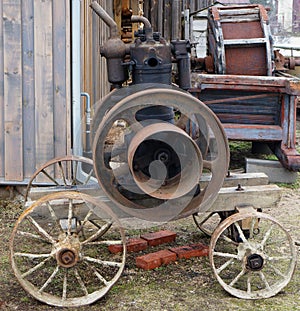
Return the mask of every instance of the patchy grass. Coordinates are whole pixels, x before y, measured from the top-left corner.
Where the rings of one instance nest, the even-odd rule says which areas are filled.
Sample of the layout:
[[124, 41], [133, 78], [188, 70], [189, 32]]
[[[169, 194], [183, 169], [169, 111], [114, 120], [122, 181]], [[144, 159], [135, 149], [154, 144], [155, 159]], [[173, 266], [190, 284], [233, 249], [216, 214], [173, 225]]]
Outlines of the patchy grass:
[[[194, 258], [186, 260], [179, 260], [169, 265], [150, 271], [145, 271], [135, 267], [135, 258], [147, 252], [145, 251], [138, 253], [131, 253], [127, 255], [126, 266], [124, 272], [119, 280], [109, 293], [100, 300], [90, 306], [69, 309], [73, 310], [100, 310], [107, 311], [116, 310], [165, 311], [234, 310], [238, 311], [249, 310], [263, 310], [281, 311], [300, 310], [300, 276], [298, 267], [293, 278], [286, 288], [275, 297], [264, 300], [252, 301], [234, 298], [224, 291], [213, 275], [208, 257]], [[8, 254], [8, 241], [13, 225], [22, 209], [20, 202], [6, 202], [0, 201], [3, 207], [0, 211], [0, 218], [3, 220], [0, 225], [1, 238], [0, 243], [0, 310], [54, 310], [58, 309], [36, 301], [23, 290], [11, 270]], [[167, 229], [176, 231], [178, 235], [176, 243], [180, 245], [191, 244], [196, 242], [209, 243], [209, 239], [197, 230], [191, 218], [186, 218], [178, 221], [169, 223], [160, 228], [155, 228], [151, 231], [159, 229]], [[151, 252], [176, 244], [173, 243], [150, 249]], [[131, 230], [130, 234], [137, 236], [145, 231]], [[293, 212], [289, 203], [289, 215], [284, 216], [294, 219]], [[288, 189], [290, 198], [292, 190]]]

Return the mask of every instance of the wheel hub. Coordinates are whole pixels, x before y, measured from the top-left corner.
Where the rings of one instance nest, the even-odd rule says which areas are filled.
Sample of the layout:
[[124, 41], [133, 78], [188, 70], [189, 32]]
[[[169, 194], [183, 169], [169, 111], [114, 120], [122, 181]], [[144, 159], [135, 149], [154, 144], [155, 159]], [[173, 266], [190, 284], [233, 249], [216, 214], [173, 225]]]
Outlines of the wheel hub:
[[58, 265], [65, 268], [70, 268], [76, 265], [80, 258], [80, 252], [81, 248], [80, 243], [77, 237], [72, 235], [68, 237], [63, 240], [57, 243], [56, 247], [56, 251], [55, 255], [56, 259]]
[[63, 267], [68, 268], [72, 267], [77, 263], [78, 259], [78, 254], [74, 250], [65, 248], [67, 249], [61, 249], [57, 254], [57, 263]]
[[258, 254], [252, 254], [248, 256], [247, 255], [246, 265], [247, 269], [251, 270], [252, 271], [259, 271], [263, 268], [264, 264], [264, 260], [262, 256]]

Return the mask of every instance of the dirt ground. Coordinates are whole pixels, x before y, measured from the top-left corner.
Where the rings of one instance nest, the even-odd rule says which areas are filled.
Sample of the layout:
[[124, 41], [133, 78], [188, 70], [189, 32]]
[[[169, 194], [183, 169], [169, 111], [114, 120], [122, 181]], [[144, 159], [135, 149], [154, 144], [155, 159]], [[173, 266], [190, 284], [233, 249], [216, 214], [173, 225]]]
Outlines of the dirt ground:
[[[274, 297], [262, 300], [246, 300], [233, 297], [222, 288], [214, 276], [207, 257], [193, 258], [185, 260], [179, 260], [172, 264], [150, 271], [144, 271], [135, 267], [135, 257], [140, 254], [127, 254], [125, 270], [117, 283], [105, 297], [90, 306], [71, 309], [75, 310], [121, 310], [162, 311], [237, 310], [264, 310], [281, 311], [300, 310], [300, 266], [296, 267], [294, 276], [287, 286]], [[22, 197], [18, 196], [12, 200], [6, 199], [0, 200], [0, 310], [54, 310], [55, 308], [36, 301], [23, 290], [13, 274], [10, 264], [8, 248], [10, 234], [17, 218], [23, 209]], [[271, 208], [264, 211], [277, 219], [289, 232], [296, 241], [300, 242], [300, 184], [299, 177], [297, 183], [291, 187], [282, 186], [282, 199], [277, 208]], [[158, 229], [169, 229], [177, 232], [177, 245], [184, 245], [199, 242], [209, 245], [209, 239], [198, 230], [191, 217], [174, 222], [169, 223]]]
[[[224, 291], [213, 275], [209, 262], [208, 257], [194, 258], [178, 261], [173, 264], [150, 271], [144, 271], [135, 267], [135, 257], [141, 253], [127, 255], [125, 271], [117, 283], [107, 295], [93, 305], [79, 308], [73, 308], [73, 310], [122, 310], [159, 311], [163, 310], [170, 311], [176, 310], [180, 311], [217, 310], [300, 310], [300, 271], [298, 266], [290, 283], [277, 296], [264, 300], [246, 300], [235, 298]], [[11, 270], [8, 253], [9, 237], [17, 215], [22, 211], [22, 202], [15, 200], [2, 200], [0, 206], [0, 310], [53, 310], [54, 308], [37, 301], [30, 296], [22, 289]], [[299, 228], [300, 212], [299, 204], [300, 200], [300, 189], [294, 189], [284, 188], [281, 202], [278, 208], [271, 208], [265, 212], [276, 217], [277, 220], [286, 227], [294, 238], [300, 240], [300, 232]], [[170, 229], [177, 232], [177, 244], [189, 244], [197, 242], [208, 244], [209, 241], [195, 226], [191, 217], [167, 224], [159, 229]]]

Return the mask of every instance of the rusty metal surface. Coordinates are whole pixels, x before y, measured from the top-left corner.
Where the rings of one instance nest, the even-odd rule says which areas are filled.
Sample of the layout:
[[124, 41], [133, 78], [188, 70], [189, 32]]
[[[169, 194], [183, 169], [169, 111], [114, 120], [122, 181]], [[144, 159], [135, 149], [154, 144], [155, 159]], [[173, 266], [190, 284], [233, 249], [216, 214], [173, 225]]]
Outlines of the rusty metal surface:
[[242, 6], [214, 7], [210, 9], [211, 14], [208, 15], [208, 31], [209, 53], [214, 58], [215, 69], [215, 73], [223, 74], [263, 76], [272, 74], [270, 31], [268, 24], [267, 14], [263, 6], [257, 5], [250, 5], [248, 6]]
[[[126, 97], [114, 106], [106, 115], [98, 127], [93, 144], [93, 159], [95, 164], [96, 174], [99, 182], [103, 189], [112, 200], [122, 209], [127, 213], [138, 218], [154, 221], [164, 221], [187, 216], [192, 214], [198, 210], [207, 210], [213, 202], [227, 172], [229, 157], [229, 151], [226, 138], [220, 123], [211, 110], [189, 94], [170, 89], [152, 89], [138, 92]], [[199, 137], [200, 150], [202, 144], [206, 145], [209, 144], [212, 152], [206, 154], [202, 150], [203, 164], [203, 168], [212, 172], [212, 178], [209, 184], [204, 189], [191, 195], [189, 194], [178, 199], [173, 199], [166, 202], [149, 200], [148, 196], [144, 193], [146, 196], [145, 200], [131, 200], [124, 195], [116, 183], [121, 178], [115, 179], [119, 170], [113, 170], [106, 162], [104, 156], [106, 138], [115, 121], [119, 119], [125, 120], [128, 124], [128, 128], [132, 129], [135, 133], [142, 129], [142, 125], [138, 123], [135, 117], [136, 112], [143, 108], [154, 105], [171, 106], [176, 110], [180, 111], [183, 118], [192, 119], [195, 117], [194, 122], [198, 125], [203, 138]], [[209, 131], [211, 138], [206, 136]], [[128, 166], [125, 162], [125, 172]], [[182, 123], [179, 118], [178, 124]]]
[[[155, 123], [147, 125], [137, 132], [137, 133], [132, 139], [128, 148], [128, 164], [134, 180], [139, 188], [144, 192], [152, 197], [167, 200], [181, 197], [192, 191], [199, 182], [201, 175], [203, 162], [201, 153], [199, 148], [193, 139], [184, 131], [175, 125], [168, 123]], [[142, 157], [142, 163], [137, 163], [136, 156], [138, 148], [140, 148], [144, 142], [157, 140], [162, 143], [165, 142], [176, 141], [176, 146], [174, 143], [173, 147], [179, 146], [184, 146], [185, 152], [188, 156], [189, 160], [179, 159], [182, 169], [178, 175], [172, 177], [166, 184], [165, 177], [167, 176], [159, 176], [163, 169], [159, 164], [156, 169], [160, 171], [156, 173], [157, 177], [155, 179], [144, 174], [139, 166], [148, 164], [149, 159]], [[174, 150], [156, 150], [158, 160], [165, 164], [172, 156], [172, 152], [178, 153], [182, 150], [177, 150], [178, 152], [172, 148]], [[151, 152], [147, 151], [148, 155]]]

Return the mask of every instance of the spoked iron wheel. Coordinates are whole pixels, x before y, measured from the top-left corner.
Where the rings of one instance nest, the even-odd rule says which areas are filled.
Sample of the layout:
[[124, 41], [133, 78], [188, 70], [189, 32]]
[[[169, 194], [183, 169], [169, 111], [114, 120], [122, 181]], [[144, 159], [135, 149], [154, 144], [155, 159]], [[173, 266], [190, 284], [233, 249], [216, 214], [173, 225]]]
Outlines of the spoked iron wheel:
[[[90, 304], [104, 296], [120, 277], [125, 265], [126, 250], [124, 233], [117, 219], [107, 206], [88, 195], [69, 191], [51, 194], [43, 197], [33, 203], [17, 220], [10, 239], [10, 257], [13, 270], [19, 282], [26, 291], [35, 298], [50, 305], [63, 307], [80, 306]], [[120, 253], [112, 254], [109, 250], [109, 245], [120, 244]]]
[[[260, 212], [253, 211], [234, 214], [222, 222], [212, 235], [210, 247], [210, 262], [214, 273], [218, 281], [225, 290], [234, 296], [246, 299], [258, 299], [267, 298], [275, 295], [283, 289], [288, 284], [292, 277], [296, 263], [296, 249], [293, 240], [289, 234], [275, 219], [268, 215]], [[221, 238], [222, 233], [232, 226], [234, 226], [238, 235], [238, 239], [230, 240]]]
[[87, 190], [89, 188], [94, 188], [98, 189], [97, 180], [94, 175], [93, 161], [88, 158], [70, 155], [68, 156], [60, 157], [52, 159], [40, 167], [33, 175], [28, 183], [25, 195], [25, 201], [33, 201], [44, 194], [66, 190], [81, 191]]

